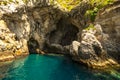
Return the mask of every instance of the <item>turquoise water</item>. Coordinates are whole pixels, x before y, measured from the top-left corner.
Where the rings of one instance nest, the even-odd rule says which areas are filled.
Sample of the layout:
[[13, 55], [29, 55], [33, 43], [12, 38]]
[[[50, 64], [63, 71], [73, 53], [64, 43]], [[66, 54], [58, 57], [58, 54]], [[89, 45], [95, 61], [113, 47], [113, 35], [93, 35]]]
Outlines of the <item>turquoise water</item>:
[[90, 70], [83, 66], [79, 65], [71, 60], [67, 57], [63, 56], [58, 56], [42, 55], [31, 54], [31, 55], [23, 59], [15, 60], [14, 62], [10, 62], [3, 65], [0, 65], [0, 80], [120, 80], [120, 75], [119, 71], [114, 70], [106, 72], [96, 71]]

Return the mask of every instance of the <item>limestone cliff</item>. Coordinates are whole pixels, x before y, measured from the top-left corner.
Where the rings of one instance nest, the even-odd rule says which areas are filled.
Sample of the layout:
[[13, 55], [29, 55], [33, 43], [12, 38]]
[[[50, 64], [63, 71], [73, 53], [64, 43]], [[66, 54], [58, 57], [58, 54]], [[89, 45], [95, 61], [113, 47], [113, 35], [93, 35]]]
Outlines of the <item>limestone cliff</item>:
[[72, 45], [71, 46], [71, 52], [74, 60], [80, 62], [84, 63], [85, 64], [90, 67], [94, 68], [105, 67], [117, 65], [120, 61], [119, 59], [120, 55], [120, 48], [119, 50], [120, 44], [120, 34], [119, 36], [120, 28], [119, 24], [120, 18], [120, 2], [118, 1], [113, 4], [106, 7], [99, 11], [94, 23], [94, 25], [90, 26], [89, 27], [82, 30], [81, 38], [78, 40], [82, 40], [80, 41], [73, 41]]
[[64, 54], [69, 55], [71, 56], [73, 60], [83, 63], [90, 67], [95, 68], [110, 66], [114, 65], [118, 65], [119, 61], [120, 54], [120, 48], [119, 50], [120, 44], [120, 32], [119, 28], [120, 14], [119, 16], [120, 10], [120, 2], [118, 1], [112, 5], [105, 8], [103, 9], [104, 10], [99, 12], [93, 25], [93, 27], [89, 27], [87, 28], [85, 27], [89, 25], [89, 21], [88, 23], [87, 20], [84, 15], [85, 15], [86, 10], [92, 8], [90, 4], [86, 3], [82, 3], [71, 11], [69, 13], [61, 11], [60, 9], [54, 8], [54, 6], [47, 5], [43, 6], [39, 6], [39, 5], [31, 7], [29, 6], [19, 7], [12, 11], [7, 12], [6, 10], [1, 10], [0, 8], [0, 11], [4, 11], [0, 13], [0, 61], [7, 60], [15, 58], [19, 56], [26, 55], [30, 53], [40, 53], [44, 54], [51, 53], [60, 53]]
[[106, 50], [109, 55], [113, 57], [118, 61], [120, 62], [120, 1], [119, 1], [115, 3], [114, 4], [104, 8], [99, 12], [96, 18], [95, 23], [96, 24], [100, 24], [103, 31], [102, 36], [102, 38], [98, 39], [101, 43], [102, 44], [104, 49]]
[[[21, 54], [21, 56], [24, 52], [28, 54], [29, 53], [27, 48], [29, 48], [30, 53], [37, 53], [42, 52], [41, 50], [43, 49], [45, 42], [48, 38], [47, 37], [48, 34], [55, 29], [56, 29], [56, 25], [54, 24], [57, 24], [59, 19], [61, 18], [62, 14], [60, 11], [51, 7], [36, 7], [32, 8], [27, 8], [26, 10], [23, 8], [20, 9], [16, 12], [10, 13], [6, 13], [1, 16], [1, 30], [1, 34], [5, 34], [0, 36], [5, 38], [6, 39], [1, 38], [1, 44], [4, 44], [0, 46], [4, 46], [7, 40], [9, 41], [8, 44], [9, 45], [13, 43], [14, 43], [14, 45], [19, 47], [18, 49], [23, 49], [19, 51], [19, 54]], [[16, 54], [18, 53], [17, 51], [17, 48], [15, 48], [15, 51], [11, 51], [14, 46], [10, 45], [11, 49], [8, 50], [6, 46], [4, 48], [5, 49], [4, 51], [10, 51]], [[25, 50], [23, 53], [22, 50], [25, 49]], [[0, 51], [4, 53], [3, 50]], [[9, 38], [6, 38], [7, 37]]]

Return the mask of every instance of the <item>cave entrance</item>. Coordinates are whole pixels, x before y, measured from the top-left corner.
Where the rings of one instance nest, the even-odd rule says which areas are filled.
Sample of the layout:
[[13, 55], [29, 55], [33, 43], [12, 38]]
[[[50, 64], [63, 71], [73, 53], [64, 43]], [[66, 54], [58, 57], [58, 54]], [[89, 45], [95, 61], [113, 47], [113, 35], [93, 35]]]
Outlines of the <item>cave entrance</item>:
[[33, 38], [30, 38], [28, 42], [28, 47], [29, 51], [31, 54], [35, 54], [38, 53], [36, 50], [39, 46], [38, 42]]
[[[64, 19], [60, 19], [56, 25], [56, 28], [52, 31], [45, 35], [44, 34], [45, 42], [43, 45], [44, 47], [41, 49], [45, 51], [43, 52], [48, 52], [55, 53], [53, 52], [58, 53], [65, 53], [66, 50], [66, 54], [68, 51], [69, 53], [68, 49], [65, 48], [68, 47], [70, 44], [71, 46], [72, 41], [77, 40], [78, 38], [77, 33], [78, 35], [79, 29], [79, 28], [72, 24], [71, 24], [69, 20]], [[31, 37], [28, 42], [28, 46], [30, 54], [31, 53], [38, 53], [39, 51], [40, 46], [38, 41], [37, 41], [33, 38]]]
[[60, 42], [60, 44], [64, 46], [69, 45], [73, 42], [71, 41], [77, 40], [78, 36], [77, 38], [77, 34], [79, 31], [79, 29], [75, 26], [71, 24], [72, 25], [67, 26], [66, 29], [65, 34], [62, 35]]
[[59, 44], [63, 46], [70, 45], [72, 42], [73, 41], [78, 39], [77, 34], [79, 31], [79, 29], [75, 26], [72, 24], [68, 22], [65, 22], [69, 20], [62, 19], [58, 22], [56, 29], [57, 30], [52, 31], [49, 36], [49, 41], [50, 43]]

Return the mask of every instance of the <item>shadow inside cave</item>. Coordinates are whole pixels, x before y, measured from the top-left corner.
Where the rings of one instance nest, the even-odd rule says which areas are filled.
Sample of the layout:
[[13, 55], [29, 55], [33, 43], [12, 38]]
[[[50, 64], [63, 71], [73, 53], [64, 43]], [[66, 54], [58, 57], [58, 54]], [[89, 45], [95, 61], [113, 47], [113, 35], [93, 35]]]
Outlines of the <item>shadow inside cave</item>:
[[64, 18], [62, 17], [58, 22], [56, 25], [56, 29], [52, 31], [48, 34], [47, 35], [46, 43], [44, 47], [44, 48], [47, 52], [54, 53], [67, 53], [65, 52], [69, 53], [69, 50], [67, 50], [66, 51], [65, 46], [70, 46], [72, 42], [73, 41], [78, 39], [77, 33], [78, 35], [79, 30], [76, 26], [71, 23], [70, 23], [68, 18]]

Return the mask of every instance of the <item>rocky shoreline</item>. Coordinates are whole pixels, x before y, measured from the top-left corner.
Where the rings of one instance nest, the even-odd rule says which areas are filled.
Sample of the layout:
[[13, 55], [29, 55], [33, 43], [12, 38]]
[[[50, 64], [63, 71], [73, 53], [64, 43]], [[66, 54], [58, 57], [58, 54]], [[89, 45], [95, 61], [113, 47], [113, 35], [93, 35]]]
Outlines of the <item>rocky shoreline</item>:
[[[77, 61], [78, 62], [83, 63], [90, 67], [95, 68], [101, 68], [111, 66], [118, 66], [120, 62], [120, 32], [120, 3], [119, 1], [104, 9], [98, 12], [97, 16], [94, 23], [89, 23], [87, 19], [86, 21], [84, 15], [89, 8], [89, 4], [85, 3], [81, 3], [81, 5], [77, 7], [70, 12], [68, 13], [64, 12], [59, 9], [55, 8], [52, 6], [46, 6], [40, 7], [42, 6], [30, 7], [18, 8], [16, 12], [15, 12], [7, 13], [9, 12], [0, 13], [0, 62], [9, 60], [14, 59], [18, 56], [25, 56], [30, 54], [28, 53], [40, 53], [44, 54], [51, 53], [59, 53], [71, 56], [73, 60]], [[89, 27], [84, 27], [87, 26]]]

